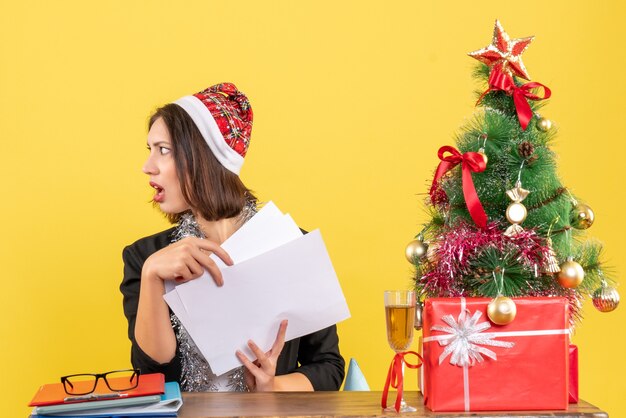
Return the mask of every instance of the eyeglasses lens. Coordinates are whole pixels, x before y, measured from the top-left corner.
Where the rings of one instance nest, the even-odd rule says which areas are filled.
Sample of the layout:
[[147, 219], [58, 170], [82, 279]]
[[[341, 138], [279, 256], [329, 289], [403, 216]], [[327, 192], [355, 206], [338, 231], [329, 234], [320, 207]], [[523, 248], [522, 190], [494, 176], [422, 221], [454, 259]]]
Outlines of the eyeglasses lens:
[[132, 389], [138, 386], [139, 379], [139, 375], [133, 370], [125, 370], [121, 371], [108, 372], [105, 376], [110, 389], [116, 391], [122, 391]]
[[87, 394], [93, 392], [95, 388], [96, 384], [96, 375], [84, 374], [86, 375], [80, 375], [70, 376], [65, 378], [64, 385], [65, 389], [68, 394], [74, 395], [78, 395]]

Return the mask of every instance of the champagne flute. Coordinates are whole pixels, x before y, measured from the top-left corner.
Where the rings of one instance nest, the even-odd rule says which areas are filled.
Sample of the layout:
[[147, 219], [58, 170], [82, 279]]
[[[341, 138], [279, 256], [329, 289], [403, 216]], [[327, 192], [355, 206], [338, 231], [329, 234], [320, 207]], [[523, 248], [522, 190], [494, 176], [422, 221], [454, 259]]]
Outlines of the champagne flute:
[[[403, 352], [408, 350], [413, 340], [413, 333], [415, 320], [416, 296], [414, 292], [410, 290], [390, 290], [384, 292], [384, 297], [386, 317], [386, 325], [388, 342], [391, 348], [397, 353]], [[416, 408], [407, 405], [402, 397], [401, 402], [400, 412], [415, 412]], [[395, 407], [391, 406], [384, 411], [395, 411]], [[402, 366], [402, 376], [404, 381], [404, 360]]]

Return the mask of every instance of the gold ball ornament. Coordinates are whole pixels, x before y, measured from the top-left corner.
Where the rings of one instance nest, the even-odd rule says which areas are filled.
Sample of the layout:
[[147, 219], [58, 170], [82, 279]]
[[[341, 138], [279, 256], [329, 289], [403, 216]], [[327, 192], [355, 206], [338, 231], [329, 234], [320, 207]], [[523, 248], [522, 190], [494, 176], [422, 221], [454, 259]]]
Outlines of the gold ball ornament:
[[506, 217], [509, 222], [513, 224], [519, 224], [523, 222], [526, 218], [527, 214], [527, 209], [522, 203], [518, 202], [513, 202], [507, 207], [506, 212]]
[[425, 256], [428, 250], [428, 244], [419, 239], [415, 239], [408, 244], [405, 250], [405, 254], [407, 259], [410, 263], [414, 263], [418, 261]]
[[557, 278], [561, 286], [567, 288], [574, 288], [578, 287], [583, 280], [585, 273], [581, 265], [573, 260], [568, 258], [568, 260], [562, 264], [560, 266], [561, 271], [558, 273]]
[[595, 218], [594, 212], [592, 210], [588, 205], [579, 203], [571, 210], [570, 221], [572, 226], [577, 229], [586, 229], [592, 226]]
[[552, 127], [552, 123], [549, 119], [541, 117], [536, 123], [536, 126], [539, 131], [545, 132], [549, 131]]
[[486, 166], [488, 162], [488, 157], [486, 153], [484, 148], [480, 148], [478, 152], [478, 154], [480, 154], [482, 156], [485, 163]]
[[619, 304], [620, 299], [618, 291], [614, 288], [610, 286], [604, 284], [593, 293], [592, 300], [594, 307], [601, 312], [610, 312], [616, 309]]
[[516, 316], [516, 307], [515, 303], [511, 298], [503, 296], [498, 296], [489, 303], [487, 309], [487, 314], [492, 323], [499, 325], [506, 325], [512, 322]]

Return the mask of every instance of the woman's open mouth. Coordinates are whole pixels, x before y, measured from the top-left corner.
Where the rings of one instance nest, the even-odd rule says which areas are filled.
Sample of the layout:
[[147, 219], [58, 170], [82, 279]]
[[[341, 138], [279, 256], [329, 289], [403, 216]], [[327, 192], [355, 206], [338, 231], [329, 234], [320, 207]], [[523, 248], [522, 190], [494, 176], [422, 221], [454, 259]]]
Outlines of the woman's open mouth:
[[155, 189], [156, 193], [153, 197], [153, 201], [157, 203], [159, 203], [163, 202], [164, 198], [164, 190], [161, 186], [156, 183], [152, 182], [150, 182], [150, 186]]

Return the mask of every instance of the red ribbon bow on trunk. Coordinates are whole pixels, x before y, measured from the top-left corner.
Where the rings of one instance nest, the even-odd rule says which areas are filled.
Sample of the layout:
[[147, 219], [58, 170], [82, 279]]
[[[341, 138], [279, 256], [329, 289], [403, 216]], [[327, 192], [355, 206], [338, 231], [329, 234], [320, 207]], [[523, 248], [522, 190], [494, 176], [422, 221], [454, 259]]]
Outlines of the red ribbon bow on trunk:
[[[469, 212], [476, 225], [483, 228], [487, 225], [487, 216], [477, 194], [473, 181], [471, 173], [485, 171], [486, 165], [483, 156], [476, 152], [469, 152], [462, 154], [452, 146], [442, 146], [438, 152], [438, 156], [441, 161], [438, 166], [432, 184], [430, 192], [431, 200], [434, 204], [437, 200], [437, 195], [439, 191], [439, 181], [443, 175], [461, 162], [462, 168], [462, 181], [464, 198]], [[451, 155], [443, 156], [448, 151]]]
[[[387, 408], [387, 399], [390, 385], [397, 390], [396, 400], [394, 406], [396, 411], [399, 412], [402, 399], [403, 399], [403, 382], [402, 363], [406, 364], [406, 366], [412, 369], [416, 369], [422, 366], [423, 362], [423, 358], [417, 353], [413, 351], [409, 351], [405, 352], [396, 353], [390, 365], [382, 396], [381, 404], [382, 408]], [[415, 355], [419, 361], [417, 364], [411, 364], [405, 360], [405, 356], [409, 354]]]
[[[511, 76], [503, 71], [498, 67], [494, 67], [490, 73], [489, 82], [490, 88], [482, 94], [477, 103], [481, 101], [488, 92], [500, 90], [504, 91], [508, 94], [513, 96], [519, 122], [523, 130], [525, 131], [533, 115], [532, 110], [527, 100], [541, 100], [551, 98], [551, 90], [546, 86], [537, 82], [531, 82], [524, 84], [520, 87], [516, 86]], [[536, 95], [530, 91], [541, 86], [544, 90], [543, 97]]]

